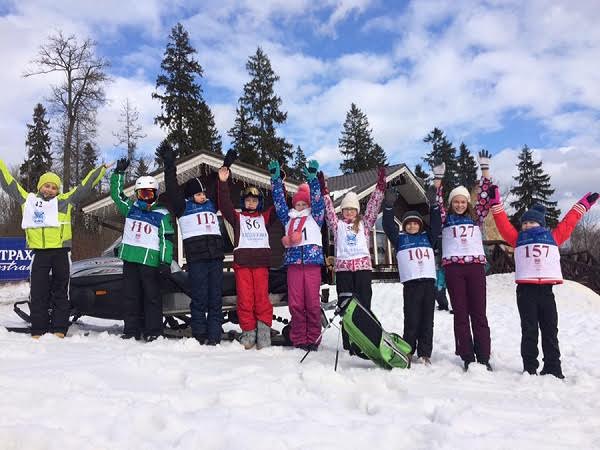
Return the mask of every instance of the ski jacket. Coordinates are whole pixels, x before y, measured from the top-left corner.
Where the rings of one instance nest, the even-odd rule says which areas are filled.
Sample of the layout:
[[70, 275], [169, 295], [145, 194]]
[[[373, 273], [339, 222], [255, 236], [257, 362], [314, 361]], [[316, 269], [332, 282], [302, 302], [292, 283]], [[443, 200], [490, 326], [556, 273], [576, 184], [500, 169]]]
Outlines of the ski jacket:
[[[186, 198], [182, 190], [177, 181], [176, 167], [165, 167], [165, 179], [166, 193], [173, 212], [177, 218], [192, 214], [196, 214], [204, 211], [216, 214], [217, 210], [212, 201], [208, 200], [202, 204], [198, 204], [191, 199]], [[187, 262], [193, 262], [224, 258], [224, 244], [222, 235], [220, 234], [208, 234], [189, 237], [183, 240], [183, 244]]]
[[[97, 185], [105, 174], [106, 168], [102, 166], [89, 172], [79, 185], [67, 192], [56, 196], [58, 215], [58, 226], [33, 228], [25, 228], [26, 241], [29, 248], [37, 249], [72, 248], [72, 227], [71, 220], [73, 207], [85, 200], [92, 192], [93, 187]], [[29, 196], [42, 199], [39, 193], [27, 193], [23, 187], [13, 178], [4, 162], [0, 160], [0, 185], [12, 199], [19, 203], [23, 213]]]
[[[495, 205], [491, 208], [494, 220], [498, 230], [504, 240], [510, 245], [515, 248], [526, 245], [535, 240], [536, 243], [544, 241], [545, 245], [550, 246], [554, 245], [558, 247], [568, 240], [575, 227], [586, 211], [583, 205], [576, 203], [559, 223], [556, 228], [551, 231], [545, 228], [540, 227], [536, 227], [526, 231], [518, 231], [509, 220], [502, 204]], [[562, 275], [559, 275], [560, 270], [560, 266], [558, 266], [557, 276], [546, 278], [542, 278], [524, 275], [521, 267], [516, 267], [515, 274], [517, 284], [559, 284], [563, 282]], [[515, 257], [515, 266], [523, 264], [520, 258]]]
[[[442, 221], [439, 207], [437, 203], [430, 204], [430, 227], [427, 229], [415, 234], [410, 234], [403, 232], [399, 232], [399, 228], [394, 219], [393, 207], [384, 207], [383, 214], [383, 227], [387, 237], [389, 239], [397, 253], [414, 248], [423, 248], [426, 250], [425, 263], [430, 263], [433, 268], [433, 273], [435, 273], [435, 259], [434, 250], [441, 231]], [[407, 267], [403, 267], [402, 259], [397, 258], [398, 264], [398, 268], [402, 282], [406, 281], [410, 281], [422, 278], [436, 278], [427, 275], [419, 278], [411, 278], [407, 273], [416, 273]]]
[[171, 224], [169, 212], [163, 207], [154, 203], [148, 208], [144, 202], [134, 201], [125, 196], [123, 192], [125, 178], [123, 173], [113, 172], [110, 179], [111, 197], [115, 204], [119, 213], [126, 217], [123, 239], [119, 247], [118, 257], [129, 262], [141, 264], [152, 267], [158, 267], [161, 263], [170, 265], [173, 255], [173, 245], [170, 239], [174, 231]]
[[[478, 234], [482, 236], [483, 224], [490, 210], [488, 191], [491, 185], [491, 180], [487, 178], [481, 178], [477, 190], [477, 202], [475, 206], [475, 211], [478, 217], [475, 221], [466, 215], [448, 214], [443, 201], [443, 189], [441, 185], [437, 192], [436, 198], [439, 206], [443, 225], [443, 229], [450, 227], [463, 225], [468, 226], [476, 226], [478, 229]], [[487, 260], [483, 251], [483, 246], [481, 243], [481, 248], [472, 254], [457, 256], [445, 256], [442, 250], [442, 266], [455, 263], [460, 264], [468, 264], [473, 263], [486, 264]], [[444, 243], [442, 238], [442, 248]]]
[[[338, 238], [338, 228], [340, 222], [347, 223], [344, 219], [338, 218], [335, 212], [333, 201], [329, 195], [324, 195], [324, 200], [326, 213], [325, 217], [328, 225], [332, 231], [336, 249], [335, 271], [347, 271], [372, 270], [371, 255], [367, 255], [352, 259], [342, 259], [338, 257], [340, 252]], [[380, 210], [384, 195], [384, 191], [376, 188], [374, 192], [372, 193], [366, 206], [365, 213], [362, 219], [362, 231], [366, 239], [368, 251], [372, 240], [372, 230], [376, 223], [378, 214]]]
[[270, 267], [271, 250], [267, 243], [267, 247], [253, 248], [246, 247], [246, 248], [240, 246], [240, 231], [241, 221], [244, 220], [244, 224], [248, 219], [262, 218], [268, 233], [270, 227], [277, 217], [273, 205], [264, 211], [248, 211], [238, 212], [234, 207], [230, 197], [229, 183], [218, 180], [218, 207], [224, 217], [232, 226], [234, 230], [234, 248], [233, 255], [235, 264], [242, 267]]
[[[284, 265], [301, 264], [324, 265], [323, 250], [322, 245], [311, 244], [287, 248], [285, 252], [284, 261]], [[280, 222], [284, 225], [284, 229], [287, 231], [290, 218], [288, 214], [290, 210], [287, 205], [285, 197], [283, 181], [280, 179], [275, 180], [271, 180], [273, 192], [273, 197], [275, 209]], [[319, 181], [316, 178], [308, 183], [310, 188], [310, 200], [311, 216], [319, 227], [323, 226], [324, 218], [324, 204], [320, 189]]]

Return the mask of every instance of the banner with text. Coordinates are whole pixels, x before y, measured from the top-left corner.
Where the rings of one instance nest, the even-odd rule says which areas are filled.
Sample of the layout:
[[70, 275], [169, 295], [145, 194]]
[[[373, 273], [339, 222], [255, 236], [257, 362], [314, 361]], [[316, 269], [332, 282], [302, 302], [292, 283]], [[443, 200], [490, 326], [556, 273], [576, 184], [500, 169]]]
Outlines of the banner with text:
[[18, 280], [28, 279], [30, 266], [33, 255], [33, 251], [26, 248], [26, 240], [23, 238], [0, 238], [0, 282]]

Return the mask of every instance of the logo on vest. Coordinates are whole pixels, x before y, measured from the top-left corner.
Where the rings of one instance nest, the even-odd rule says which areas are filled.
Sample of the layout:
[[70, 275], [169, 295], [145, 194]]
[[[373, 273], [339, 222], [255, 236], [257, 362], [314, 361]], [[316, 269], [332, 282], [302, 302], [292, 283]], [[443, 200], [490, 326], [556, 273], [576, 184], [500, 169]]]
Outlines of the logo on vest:
[[42, 211], [34, 211], [33, 216], [33, 223], [37, 225], [43, 224], [45, 219], [45, 213]]

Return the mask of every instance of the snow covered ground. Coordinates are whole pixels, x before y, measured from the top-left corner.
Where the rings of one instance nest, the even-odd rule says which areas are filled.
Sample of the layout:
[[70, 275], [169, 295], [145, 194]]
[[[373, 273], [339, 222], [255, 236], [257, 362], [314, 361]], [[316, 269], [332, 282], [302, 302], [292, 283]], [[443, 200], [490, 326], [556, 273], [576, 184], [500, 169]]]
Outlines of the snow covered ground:
[[[566, 380], [523, 375], [519, 350], [520, 331], [512, 274], [488, 276], [488, 315], [492, 332], [493, 374], [476, 364], [465, 374], [454, 352], [451, 314], [436, 311], [433, 366], [414, 365], [410, 370], [385, 371], [359, 359], [341, 356], [337, 373], [333, 371], [337, 329], [327, 332], [322, 349], [299, 364], [302, 352], [290, 348], [244, 351], [238, 343], [226, 343], [215, 348], [200, 346], [193, 340], [162, 340], [147, 344], [119, 340], [119, 323], [83, 318], [82, 325], [72, 327], [66, 340], [47, 335], [38, 341], [0, 328], [0, 449], [10, 449], [363, 449], [456, 449], [600, 448], [600, 297], [573, 281], [555, 288], [559, 312], [559, 334]], [[373, 309], [388, 330], [402, 332], [401, 284], [374, 284]], [[23, 323], [12, 313], [12, 302], [27, 297], [28, 287], [25, 283], [0, 287], [0, 326], [19, 326]]]

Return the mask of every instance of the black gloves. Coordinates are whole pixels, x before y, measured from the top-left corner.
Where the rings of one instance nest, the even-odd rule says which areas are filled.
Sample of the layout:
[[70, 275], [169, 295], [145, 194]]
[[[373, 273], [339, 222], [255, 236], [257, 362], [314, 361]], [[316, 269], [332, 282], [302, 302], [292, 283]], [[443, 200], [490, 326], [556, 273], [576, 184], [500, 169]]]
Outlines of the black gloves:
[[127, 158], [122, 158], [117, 161], [115, 171], [120, 173], [124, 173], [129, 166], [130, 162]]

